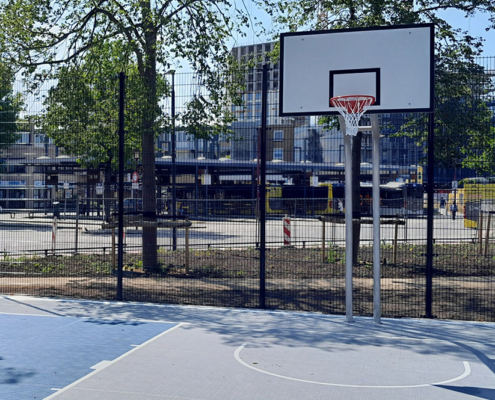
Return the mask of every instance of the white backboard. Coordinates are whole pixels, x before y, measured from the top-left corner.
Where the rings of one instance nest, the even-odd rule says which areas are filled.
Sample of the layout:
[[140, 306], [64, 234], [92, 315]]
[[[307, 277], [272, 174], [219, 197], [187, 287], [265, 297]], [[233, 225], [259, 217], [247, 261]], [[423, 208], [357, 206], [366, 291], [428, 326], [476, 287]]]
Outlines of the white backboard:
[[330, 98], [343, 95], [373, 95], [376, 99], [376, 103], [369, 108], [368, 113], [433, 112], [434, 86], [434, 24], [419, 24], [338, 30], [285, 33], [281, 35], [280, 81], [280, 116], [317, 115], [337, 115], [338, 111], [330, 105]]

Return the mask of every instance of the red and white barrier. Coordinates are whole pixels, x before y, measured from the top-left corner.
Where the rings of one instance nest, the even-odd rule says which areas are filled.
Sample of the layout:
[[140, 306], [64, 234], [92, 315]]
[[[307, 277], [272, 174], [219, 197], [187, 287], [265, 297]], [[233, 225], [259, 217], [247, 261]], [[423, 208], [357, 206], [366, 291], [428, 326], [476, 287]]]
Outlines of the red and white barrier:
[[52, 254], [55, 254], [56, 245], [57, 227], [57, 219], [58, 218], [54, 217], [52, 229]]
[[284, 217], [283, 220], [284, 240], [284, 245], [291, 245], [291, 221], [289, 217]]

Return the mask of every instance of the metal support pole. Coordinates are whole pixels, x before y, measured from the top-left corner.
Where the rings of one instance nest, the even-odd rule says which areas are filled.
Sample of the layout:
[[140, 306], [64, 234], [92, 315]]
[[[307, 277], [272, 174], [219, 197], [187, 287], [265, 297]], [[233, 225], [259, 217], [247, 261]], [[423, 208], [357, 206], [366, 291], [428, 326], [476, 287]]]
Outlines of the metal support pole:
[[339, 116], [340, 123], [343, 134], [345, 153], [345, 241], [346, 245], [345, 254], [345, 266], [346, 318], [348, 322], [353, 322], [353, 283], [352, 274], [353, 264], [352, 260], [353, 246], [353, 219], [352, 196], [352, 142], [350, 136], [346, 134], [345, 124], [343, 117]]
[[[172, 127], [171, 140], [172, 171], [172, 202], [171, 209], [174, 222], [176, 219], [176, 159], [176, 142], [175, 119], [176, 118], [175, 111], [175, 71], [172, 71], [171, 106]], [[177, 229], [175, 226], [172, 230], [172, 248], [174, 251], [177, 250]]]
[[187, 225], [185, 228], [185, 268], [186, 274], [189, 274], [190, 261], [189, 246], [189, 229], [190, 229]]
[[380, 131], [377, 114], [371, 114], [372, 138], [372, 163], [373, 165], [372, 180], [373, 185], [372, 190], [373, 224], [373, 278], [374, 282], [373, 291], [373, 315], [374, 323], [381, 324], [381, 288], [380, 241]]
[[259, 186], [260, 200], [260, 291], [259, 296], [260, 308], [266, 308], [265, 298], [266, 298], [265, 262], [266, 243], [266, 143], [267, 117], [268, 70], [268, 65], [264, 63], [262, 71], [262, 95], [261, 104], [262, 110], [261, 114], [260, 147], [260, 182]]
[[483, 212], [481, 208], [481, 204], [480, 203], [480, 208], [478, 226], [478, 239], [479, 245], [478, 254], [482, 255], [483, 243]]
[[491, 221], [491, 217], [492, 213], [490, 211], [488, 214], [488, 218], [487, 223], [485, 241], [484, 256], [487, 257], [488, 255], [489, 245], [490, 227]]
[[326, 241], [325, 234], [325, 221], [323, 218], [322, 223], [322, 259], [322, 263], [324, 263], [326, 258], [325, 239]]
[[77, 196], [76, 201], [76, 217], [75, 236], [75, 253], [73, 254], [77, 255], [78, 253], [78, 239], [79, 221], [79, 196]]
[[428, 179], [427, 196], [427, 245], [426, 254], [427, 258], [426, 263], [426, 280], [425, 313], [426, 318], [432, 318], [432, 288], [433, 266], [433, 228], [434, 216], [433, 212], [434, 202], [434, 135], [434, 113], [430, 113], [428, 117], [428, 171], [427, 175]]
[[125, 139], [124, 122], [124, 111], [125, 89], [125, 75], [122, 71], [119, 75], [119, 161], [118, 174], [119, 178], [118, 183], [118, 246], [117, 269], [117, 300], [122, 301], [123, 299], [123, 260], [124, 238], [124, 167], [124, 159], [125, 155], [124, 150]]

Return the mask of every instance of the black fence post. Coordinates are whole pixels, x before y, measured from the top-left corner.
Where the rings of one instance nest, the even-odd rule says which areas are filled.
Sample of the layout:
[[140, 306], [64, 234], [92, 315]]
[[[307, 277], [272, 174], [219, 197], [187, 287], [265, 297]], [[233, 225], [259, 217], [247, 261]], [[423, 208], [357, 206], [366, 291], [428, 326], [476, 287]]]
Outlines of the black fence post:
[[118, 173], [119, 177], [118, 186], [118, 246], [117, 269], [117, 300], [123, 300], [123, 276], [124, 232], [124, 204], [124, 156], [125, 158], [124, 149], [125, 140], [124, 121], [124, 110], [125, 88], [125, 73], [121, 72], [119, 75], [119, 162]]
[[259, 190], [260, 196], [260, 261], [260, 308], [266, 308], [266, 284], [265, 269], [266, 265], [265, 261], [266, 249], [266, 146], [267, 114], [268, 70], [268, 65], [264, 63], [262, 71], [262, 95], [261, 104], [262, 110], [261, 114], [260, 149], [260, 186]]
[[426, 265], [426, 282], [425, 305], [425, 314], [426, 318], [432, 318], [432, 289], [433, 267], [433, 242], [434, 208], [434, 125], [434, 113], [430, 113], [428, 116], [428, 167], [427, 206], [427, 234]]
[[[172, 199], [171, 210], [174, 222], [176, 219], [176, 212], [177, 214], [176, 205], [177, 200], [176, 193], [176, 131], [175, 120], [176, 116], [175, 111], [175, 71], [171, 71], [171, 111], [172, 125], [171, 140], [172, 174]], [[172, 230], [172, 248], [174, 251], [177, 250], [177, 229], [175, 226]]]

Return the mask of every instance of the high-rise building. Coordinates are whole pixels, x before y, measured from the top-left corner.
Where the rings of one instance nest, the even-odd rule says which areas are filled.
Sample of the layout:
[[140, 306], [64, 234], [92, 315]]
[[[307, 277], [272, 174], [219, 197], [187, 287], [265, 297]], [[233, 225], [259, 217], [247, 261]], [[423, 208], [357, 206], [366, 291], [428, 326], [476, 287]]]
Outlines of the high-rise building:
[[263, 65], [268, 64], [268, 82], [267, 101], [268, 107], [267, 114], [268, 118], [267, 125], [283, 125], [300, 126], [309, 123], [309, 117], [279, 117], [279, 82], [280, 76], [279, 63], [273, 60], [270, 54], [274, 49], [275, 41], [261, 44], [233, 47], [232, 54], [239, 64], [246, 67], [244, 74], [245, 90], [242, 94], [243, 105], [238, 106], [232, 105], [231, 110], [236, 116], [238, 121], [261, 123], [262, 71]]

